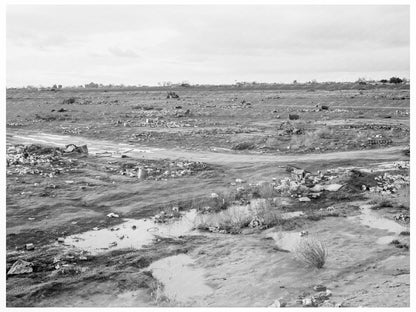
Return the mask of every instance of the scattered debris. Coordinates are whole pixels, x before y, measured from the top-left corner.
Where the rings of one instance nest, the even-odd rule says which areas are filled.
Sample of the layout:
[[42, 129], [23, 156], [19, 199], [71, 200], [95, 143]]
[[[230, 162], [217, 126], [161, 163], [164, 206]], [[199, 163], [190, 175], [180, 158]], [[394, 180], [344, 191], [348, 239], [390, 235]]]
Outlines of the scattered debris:
[[33, 243], [29, 243], [25, 245], [25, 249], [28, 250], [34, 250], [35, 248], [34, 244]]
[[15, 275], [31, 273], [33, 272], [33, 263], [25, 261], [21, 259], [18, 259], [12, 266], [7, 273], [9, 275]]
[[114, 213], [109, 213], [108, 215], [107, 213], [107, 217], [114, 218], [119, 218], [119, 215]]
[[274, 308], [286, 307], [287, 303], [285, 300], [281, 299], [277, 299], [268, 307], [276, 307]]

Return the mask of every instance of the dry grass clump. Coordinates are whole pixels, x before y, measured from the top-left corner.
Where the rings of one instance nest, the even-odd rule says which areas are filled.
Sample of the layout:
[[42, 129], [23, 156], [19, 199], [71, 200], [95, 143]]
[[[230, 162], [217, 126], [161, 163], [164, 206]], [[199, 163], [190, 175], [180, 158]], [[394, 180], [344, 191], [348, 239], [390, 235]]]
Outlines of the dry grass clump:
[[299, 243], [295, 249], [295, 254], [298, 259], [307, 265], [312, 267], [321, 268], [324, 266], [328, 254], [327, 249], [324, 243], [314, 238], [309, 237], [301, 239]]
[[269, 228], [276, 225], [280, 224], [282, 220], [281, 213], [268, 201], [264, 199], [251, 200], [249, 209], [253, 219], [260, 220], [262, 227]]
[[334, 130], [329, 128], [330, 127], [323, 127], [325, 128], [321, 128], [315, 131], [315, 133], [318, 138], [325, 139], [330, 139], [332, 138], [334, 134]]
[[261, 183], [258, 187], [258, 192], [261, 198], [265, 198], [269, 199], [277, 196], [278, 194], [278, 192], [274, 189], [274, 185], [271, 183], [267, 183]]
[[370, 200], [369, 204], [373, 205], [372, 209], [379, 209], [385, 207], [397, 207], [402, 208], [409, 209], [410, 205], [410, 186], [406, 185], [398, 190], [397, 193], [389, 195], [378, 193], [367, 193], [366, 196]]
[[282, 220], [281, 215], [270, 203], [270, 202], [264, 199], [257, 199], [251, 201], [250, 205], [234, 205], [230, 206], [226, 209], [213, 214], [199, 214], [195, 221], [195, 228], [202, 230], [207, 230], [213, 232], [229, 233], [233, 234], [240, 233], [242, 229], [247, 227], [260, 228], [268, 228], [280, 224]]
[[207, 230], [213, 232], [221, 232], [235, 234], [240, 232], [242, 228], [247, 227], [251, 220], [251, 217], [246, 208], [242, 206], [231, 206], [224, 210], [214, 214], [202, 214], [198, 215], [195, 221], [195, 228], [202, 230]]

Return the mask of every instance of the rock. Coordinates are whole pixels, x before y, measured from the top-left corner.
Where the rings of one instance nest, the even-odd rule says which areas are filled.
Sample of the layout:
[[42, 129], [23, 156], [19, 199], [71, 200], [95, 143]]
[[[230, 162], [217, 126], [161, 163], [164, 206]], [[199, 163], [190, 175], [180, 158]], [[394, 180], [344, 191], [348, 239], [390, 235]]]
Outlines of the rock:
[[320, 285], [315, 285], [313, 288], [314, 290], [320, 292], [325, 291], [327, 290], [326, 286], [319, 284]]
[[255, 217], [250, 221], [249, 226], [251, 228], [255, 228], [260, 227], [262, 226], [264, 221], [260, 218], [256, 216], [257, 217]]
[[72, 153], [74, 152], [82, 154], [88, 154], [88, 149], [87, 145], [77, 146], [74, 144], [67, 144], [64, 151], [66, 153]]
[[69, 153], [73, 152], [76, 148], [76, 145], [72, 144], [68, 144], [70, 145], [67, 145], [64, 151], [64, 152]]
[[320, 185], [321, 184], [318, 184], [314, 185], [311, 189], [310, 187], [310, 191], [315, 192], [320, 192], [324, 190], [325, 189], [324, 186]]
[[321, 193], [319, 192], [317, 193], [312, 193], [309, 195], [313, 198], [317, 198], [320, 197]]
[[107, 217], [119, 218], [119, 215], [114, 213], [111, 213], [107, 214]]
[[246, 181], [242, 179], [238, 179], [238, 178], [234, 181], [237, 183], [245, 183]]
[[287, 304], [287, 302], [282, 299], [277, 299], [268, 307], [274, 307], [278, 308], [281, 307], [285, 307]]
[[329, 299], [332, 295], [332, 292], [330, 290], [326, 289], [326, 291], [319, 292], [319, 293], [313, 296], [312, 295], [312, 300], [317, 304], [321, 304], [325, 301]]
[[62, 237], [58, 237], [57, 240], [59, 243], [62, 243], [66, 240]]
[[215, 199], [220, 197], [219, 196], [217, 193], [216, 193], [211, 193], [211, 198]]
[[301, 237], [306, 236], [308, 235], [308, 231], [301, 231], [300, 234]]
[[33, 263], [25, 261], [21, 259], [20, 259], [15, 262], [7, 273], [9, 275], [14, 275], [32, 273], [33, 271]]
[[29, 243], [25, 245], [25, 249], [28, 250], [34, 250], [35, 248], [33, 243]]
[[299, 200], [301, 202], [307, 202], [311, 201], [311, 199], [307, 197], [300, 197]]
[[298, 120], [300, 118], [299, 115], [295, 114], [289, 114], [289, 120]]
[[332, 192], [337, 191], [344, 185], [338, 184], [331, 184], [329, 185], [325, 185], [325, 190]]
[[312, 302], [312, 298], [304, 298], [302, 301], [302, 305], [305, 307], [313, 307], [314, 305], [313, 300]]

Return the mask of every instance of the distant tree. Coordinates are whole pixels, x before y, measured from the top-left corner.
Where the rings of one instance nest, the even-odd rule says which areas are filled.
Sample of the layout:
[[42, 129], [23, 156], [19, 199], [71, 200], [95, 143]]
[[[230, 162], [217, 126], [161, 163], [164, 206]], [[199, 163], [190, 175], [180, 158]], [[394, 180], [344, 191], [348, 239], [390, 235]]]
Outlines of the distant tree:
[[380, 82], [384, 84], [384, 83], [388, 83], [388, 80], [386, 79], [381, 79]]
[[96, 83], [90, 82], [89, 84], [85, 84], [85, 88], [97, 88], [100, 86]]
[[58, 89], [62, 89], [62, 85], [60, 83], [58, 86]]
[[297, 84], [297, 80], [293, 80], [293, 84]]
[[398, 84], [403, 83], [403, 80], [397, 77], [391, 77], [389, 81], [391, 83]]
[[52, 87], [52, 89], [57, 89], [58, 88], [56, 84], [55, 83]]
[[367, 83], [367, 82], [366, 78], [362, 77], [361, 77], [357, 79], [356, 83], [360, 84], [361, 85], [366, 85]]

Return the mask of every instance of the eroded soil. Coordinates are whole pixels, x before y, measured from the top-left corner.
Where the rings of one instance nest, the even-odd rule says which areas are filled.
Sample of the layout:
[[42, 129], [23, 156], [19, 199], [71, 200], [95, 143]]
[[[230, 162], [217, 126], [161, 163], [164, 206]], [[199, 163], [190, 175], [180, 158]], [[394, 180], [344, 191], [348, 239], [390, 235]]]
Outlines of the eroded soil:
[[[166, 100], [163, 92], [129, 93], [77, 93], [75, 104], [63, 104], [62, 100], [73, 94], [59, 93], [8, 94], [7, 158], [17, 158], [7, 166], [7, 272], [20, 259], [31, 263], [32, 273], [7, 274], [7, 306], [269, 306], [279, 298], [289, 306], [302, 306], [302, 299], [317, 295], [314, 286], [324, 284], [332, 293], [320, 306], [410, 306], [409, 218], [409, 207], [402, 203], [408, 198], [409, 155], [404, 152], [409, 139], [409, 125], [408, 112], [408, 90], [322, 91], [271, 91], [242, 93], [234, 91], [212, 92], [183, 91], [180, 100]], [[221, 219], [228, 208], [216, 198], [231, 193], [243, 194], [231, 207], [249, 207], [262, 200], [271, 204], [266, 207], [280, 217], [271, 224], [253, 217], [250, 223], [241, 223], [239, 228], [201, 227], [199, 216]], [[307, 267], [297, 259], [293, 248], [303, 237], [298, 234], [303, 231], [324, 243], [328, 252], [327, 261], [322, 269]], [[88, 145], [88, 154], [58, 154], [50, 163], [38, 155], [19, 156], [19, 151], [32, 144], [64, 149], [69, 144]], [[301, 113], [302, 131], [316, 131], [323, 127], [335, 127], [320, 135], [282, 133], [279, 125], [287, 120], [287, 112]], [[312, 198], [312, 186], [321, 185], [343, 185], [336, 191], [322, 190]], [[390, 139], [392, 143], [378, 145], [368, 144], [368, 137], [379, 135]], [[262, 148], [264, 137], [277, 139], [269, 148]], [[330, 112], [315, 110], [316, 104], [330, 104]], [[235, 145], [248, 142], [254, 147], [236, 151]], [[56, 112], [58, 107], [67, 107], [66, 116]], [[193, 115], [181, 117], [184, 110], [190, 108]], [[305, 172], [315, 179], [301, 180]], [[359, 130], [363, 138], [352, 142]], [[302, 172], [299, 177], [294, 174], [293, 166]], [[293, 183], [284, 188], [284, 178]], [[272, 191], [262, 185], [261, 180], [269, 184]], [[147, 175], [140, 177], [139, 170], [145, 170]], [[252, 104], [241, 104], [242, 99]], [[299, 201], [306, 196], [310, 201]]]

